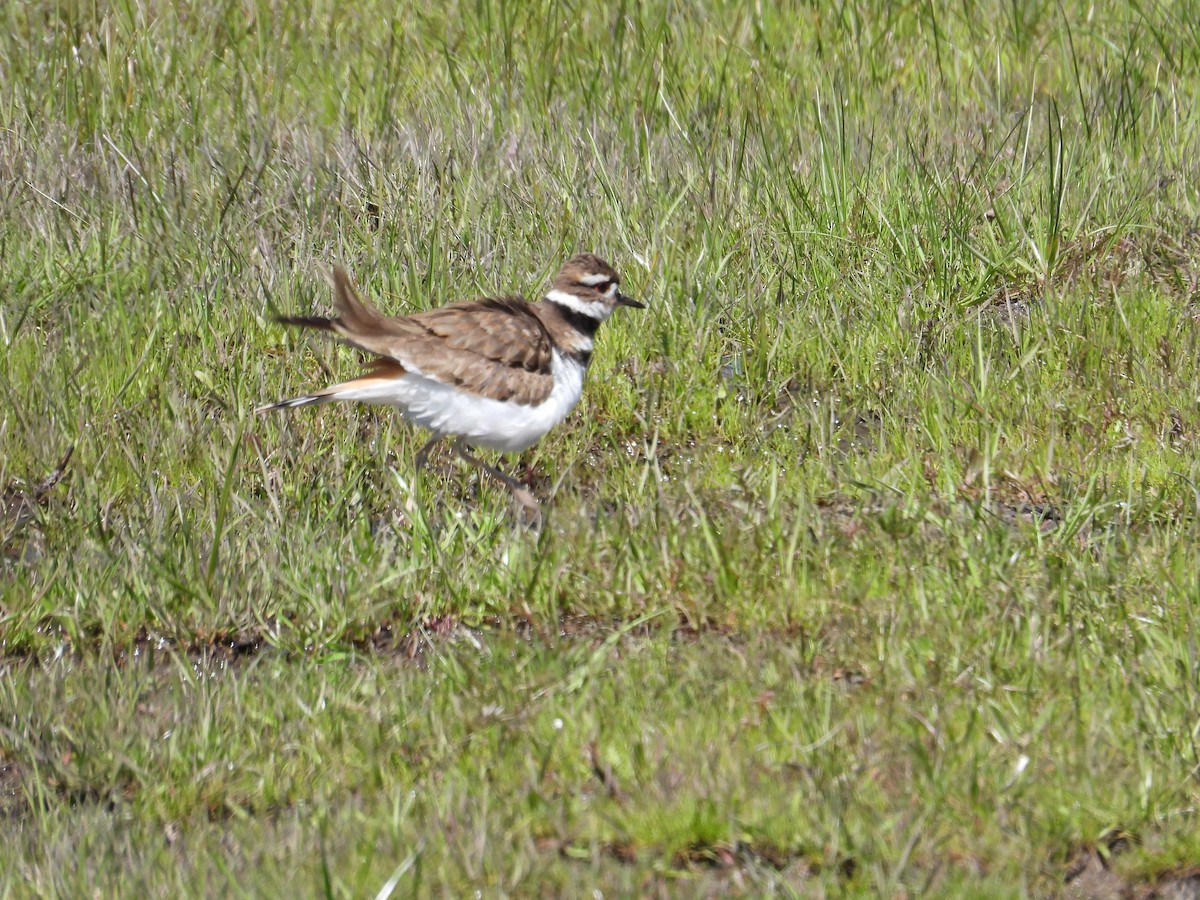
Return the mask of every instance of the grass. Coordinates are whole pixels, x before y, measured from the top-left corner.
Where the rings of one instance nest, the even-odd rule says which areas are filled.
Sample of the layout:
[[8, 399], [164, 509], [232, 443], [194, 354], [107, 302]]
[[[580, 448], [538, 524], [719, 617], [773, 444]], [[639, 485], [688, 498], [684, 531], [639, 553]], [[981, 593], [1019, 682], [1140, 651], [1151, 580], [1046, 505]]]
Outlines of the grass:
[[[328, 4], [43, 0], [0, 11], [0, 396], [0, 811], [8, 838], [0, 875], [5, 895], [279, 893], [284, 884], [326, 895], [522, 894], [1100, 896], [1102, 890], [1165, 891], [1200, 863], [1197, 810], [1200, 283], [1200, 11], [1191, 3], [756, 4]], [[598, 251], [650, 307], [605, 326], [579, 412], [519, 460], [503, 460], [546, 501], [541, 533], [517, 529], [505, 495], [444, 456], [414, 490], [411, 459], [423, 437], [387, 411], [332, 407], [258, 418], [253, 407], [356, 369], [353, 352], [281, 331], [271, 316], [330, 308], [319, 265], [342, 262], [380, 306], [397, 313], [506, 289], [536, 294], [568, 253]]]

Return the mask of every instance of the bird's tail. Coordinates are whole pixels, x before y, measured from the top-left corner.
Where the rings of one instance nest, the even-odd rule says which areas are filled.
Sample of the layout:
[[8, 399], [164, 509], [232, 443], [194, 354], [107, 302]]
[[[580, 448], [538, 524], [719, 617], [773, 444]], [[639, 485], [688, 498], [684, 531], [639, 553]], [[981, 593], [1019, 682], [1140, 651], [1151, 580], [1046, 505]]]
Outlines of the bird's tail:
[[314, 393], [271, 403], [258, 407], [255, 412], [260, 413], [281, 409], [288, 409], [311, 405], [318, 405], [341, 399], [357, 400], [371, 402], [370, 389], [377, 389], [382, 384], [386, 384], [404, 376], [408, 373], [400, 364], [390, 359], [380, 358], [369, 362], [367, 371], [359, 377], [326, 388]]
[[278, 401], [260, 406], [255, 409], [255, 413], [259, 414], [275, 410], [295, 408], [310, 405], [317, 405], [329, 402], [337, 398], [324, 392], [316, 393]]
[[396, 320], [390, 319], [374, 307], [361, 300], [347, 274], [340, 266], [335, 266], [328, 276], [334, 291], [334, 297], [338, 315], [334, 317], [309, 316], [279, 317], [279, 323], [328, 332], [359, 349], [382, 356], [388, 355], [391, 342], [398, 333]]
[[310, 394], [263, 405], [256, 409], [257, 413], [322, 404], [341, 399], [356, 399], [354, 395], [360, 389], [374, 387], [378, 382], [397, 378], [406, 374], [405, 369], [396, 361], [388, 357], [390, 340], [396, 333], [395, 323], [377, 310], [360, 299], [344, 269], [336, 265], [328, 275], [334, 290], [334, 296], [339, 315], [333, 318], [314, 316], [278, 317], [280, 323], [329, 332], [351, 345], [380, 356], [369, 363], [367, 372], [358, 378], [338, 384]]

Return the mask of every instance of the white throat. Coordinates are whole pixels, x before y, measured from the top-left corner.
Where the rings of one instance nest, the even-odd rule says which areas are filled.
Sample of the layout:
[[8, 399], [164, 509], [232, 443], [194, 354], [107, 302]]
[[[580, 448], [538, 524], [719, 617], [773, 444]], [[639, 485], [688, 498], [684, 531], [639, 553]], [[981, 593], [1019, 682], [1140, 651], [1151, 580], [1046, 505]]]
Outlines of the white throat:
[[605, 321], [612, 313], [614, 307], [609, 303], [602, 300], [587, 301], [567, 292], [552, 288], [545, 296], [546, 300], [557, 303], [575, 312], [601, 322]]

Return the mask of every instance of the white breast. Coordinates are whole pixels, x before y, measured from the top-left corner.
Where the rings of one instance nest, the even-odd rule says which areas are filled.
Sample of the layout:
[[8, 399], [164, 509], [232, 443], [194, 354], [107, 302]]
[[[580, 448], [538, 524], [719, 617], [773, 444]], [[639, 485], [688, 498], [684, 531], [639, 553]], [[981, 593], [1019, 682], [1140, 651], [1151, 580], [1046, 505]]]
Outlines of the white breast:
[[563, 420], [580, 399], [586, 369], [582, 364], [554, 350], [551, 370], [554, 386], [550, 395], [539, 405], [527, 405], [498, 401], [469, 393], [411, 371], [400, 378], [345, 391], [337, 398], [396, 406], [407, 419], [438, 434], [460, 436], [470, 445], [511, 452], [523, 450], [534, 444], [548, 431]]

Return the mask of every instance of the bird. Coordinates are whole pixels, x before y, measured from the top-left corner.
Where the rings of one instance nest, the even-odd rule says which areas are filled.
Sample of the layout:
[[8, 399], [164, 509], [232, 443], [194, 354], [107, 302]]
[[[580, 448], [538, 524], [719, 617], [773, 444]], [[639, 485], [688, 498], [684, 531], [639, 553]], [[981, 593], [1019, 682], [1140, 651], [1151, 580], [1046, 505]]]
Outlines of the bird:
[[593, 253], [580, 253], [565, 261], [541, 300], [535, 303], [513, 295], [464, 301], [405, 316], [389, 317], [361, 299], [345, 269], [335, 265], [329, 275], [337, 310], [337, 316], [279, 316], [279, 323], [326, 332], [371, 356], [363, 375], [311, 393], [262, 405], [256, 413], [344, 401], [395, 407], [403, 417], [433, 433], [415, 456], [415, 471], [423, 469], [431, 449], [444, 438], [453, 438], [452, 449], [461, 458], [507, 487], [521, 505], [536, 512], [538, 505], [529, 489], [516, 479], [474, 457], [467, 447], [517, 452], [527, 449], [563, 420], [579, 401], [598, 329], [618, 307], [645, 309], [645, 305], [621, 292], [619, 275], [611, 265]]

